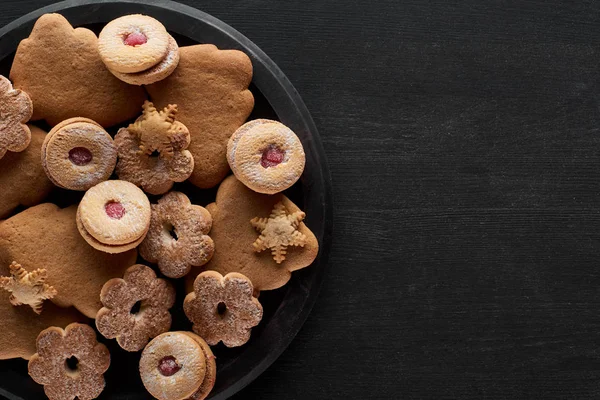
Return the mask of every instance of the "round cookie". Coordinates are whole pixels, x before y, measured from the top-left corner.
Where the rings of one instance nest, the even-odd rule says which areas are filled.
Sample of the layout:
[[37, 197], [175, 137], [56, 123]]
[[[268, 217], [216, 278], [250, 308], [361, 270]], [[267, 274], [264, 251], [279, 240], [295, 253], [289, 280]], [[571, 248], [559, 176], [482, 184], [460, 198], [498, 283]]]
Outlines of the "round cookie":
[[206, 374], [206, 358], [202, 347], [195, 339], [182, 332], [167, 332], [156, 337], [148, 344], [142, 353], [139, 366], [140, 374], [143, 384], [150, 394], [159, 400], [179, 400], [186, 399], [193, 395], [201, 386]]
[[190, 398], [190, 400], [204, 400], [210, 393], [215, 386], [217, 373], [216, 359], [209, 345], [199, 336], [190, 332], [182, 332], [191, 337], [202, 347], [206, 360], [206, 372], [205, 377], [200, 387]]
[[161, 62], [147, 70], [136, 73], [123, 73], [110, 70], [117, 78], [131, 85], [148, 85], [162, 80], [168, 77], [176, 68], [178, 66], [180, 57], [179, 52], [179, 48], [175, 39], [171, 36], [169, 36], [169, 40], [168, 51], [165, 57]]
[[50, 180], [58, 186], [66, 189], [83, 191], [109, 178], [115, 167], [117, 159], [117, 152], [115, 144], [109, 134], [96, 122], [83, 118], [74, 118], [62, 122], [52, 129], [44, 141], [42, 148], [42, 165]]
[[106, 245], [122, 245], [129, 244], [145, 236], [150, 223], [151, 212], [150, 203], [143, 191], [131, 183], [124, 181], [112, 180], [100, 183], [88, 190], [81, 201], [78, 210], [81, 222], [86, 232], [99, 242]]
[[290, 188], [300, 177], [305, 167], [305, 154], [302, 144], [296, 134], [286, 126], [277, 121], [258, 119], [249, 122], [240, 127], [230, 138], [227, 148], [227, 159], [231, 169], [238, 179], [251, 189], [257, 192], [267, 194], [274, 194]]
[[169, 40], [170, 36], [163, 25], [155, 19], [144, 15], [137, 14], [120, 17], [110, 22], [104, 27], [99, 36], [98, 45], [99, 54], [109, 70], [121, 73], [137, 73], [148, 69], [163, 61], [169, 49]]

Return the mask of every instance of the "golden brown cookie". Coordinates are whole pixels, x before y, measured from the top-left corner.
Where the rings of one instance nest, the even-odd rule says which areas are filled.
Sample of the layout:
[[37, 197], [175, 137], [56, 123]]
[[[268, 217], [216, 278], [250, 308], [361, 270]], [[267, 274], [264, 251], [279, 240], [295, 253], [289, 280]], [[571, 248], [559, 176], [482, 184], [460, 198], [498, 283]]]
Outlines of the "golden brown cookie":
[[45, 283], [47, 278], [47, 270], [43, 269], [39, 269], [29, 272], [16, 262], [14, 262], [9, 266], [10, 276], [0, 277], [0, 288], [10, 293], [9, 301], [14, 306], [28, 305], [37, 315], [41, 314], [44, 300], [48, 300], [56, 296], [57, 292], [55, 288]]
[[179, 48], [175, 39], [171, 36], [169, 36], [168, 52], [161, 62], [147, 70], [135, 73], [123, 73], [115, 71], [111, 71], [116, 77], [125, 82], [132, 85], [148, 85], [164, 79], [170, 75], [176, 68], [179, 62], [180, 57], [179, 52]]
[[151, 215], [150, 203], [146, 195], [137, 187], [130, 182], [115, 180], [109, 180], [101, 183], [89, 189], [84, 196], [79, 204], [77, 217], [83, 228], [82, 236], [87, 240], [89, 235], [96, 240], [89, 245], [94, 245], [96, 241], [108, 246], [121, 246], [137, 242], [145, 236], [149, 228]]
[[[65, 326], [73, 322], [85, 322], [87, 319], [73, 308], [60, 308], [49, 301], [44, 303], [43, 312], [39, 315], [34, 314], [30, 308], [22, 306], [16, 307], [11, 304], [10, 298], [11, 294], [5, 290], [0, 290], [0, 319], [2, 326], [2, 335], [0, 335], [0, 360], [16, 358], [20, 358], [29, 359], [36, 351], [36, 338], [41, 331], [51, 326]], [[0, 270], [7, 269], [6, 266], [1, 266]]]
[[227, 158], [232, 171], [240, 181], [253, 190], [260, 193], [273, 194], [286, 190], [290, 187], [300, 178], [305, 166], [305, 153], [301, 142], [292, 130], [279, 122], [265, 119], [258, 119], [246, 123], [233, 134], [228, 143], [227, 152]]
[[[140, 351], [145, 347], [149, 340], [169, 330], [171, 326], [171, 315], [169, 310], [175, 303], [175, 291], [172, 285], [166, 280], [157, 278], [153, 270], [146, 266], [138, 264], [129, 268], [122, 279], [118, 278], [111, 279], [103, 286], [100, 297], [104, 306], [98, 313], [96, 317], [96, 327], [103, 336], [110, 339], [117, 339], [118, 344], [126, 351]], [[139, 309], [135, 310], [135, 305], [139, 303]]]
[[206, 374], [206, 358], [202, 347], [194, 338], [183, 332], [168, 332], [160, 335], [152, 340], [146, 347], [142, 353], [139, 366], [142, 382], [150, 394], [159, 400], [183, 400], [189, 398], [199, 389], [203, 382]]
[[67, 326], [64, 330], [57, 327], [51, 327], [41, 332], [37, 339], [37, 352], [30, 360], [28, 366], [29, 374], [35, 382], [44, 386], [44, 391], [49, 400], [83, 399], [94, 399], [98, 397], [105, 387], [104, 373], [108, 370], [110, 363], [110, 355], [106, 346], [97, 342], [95, 331], [88, 325], [74, 323]]
[[182, 332], [191, 337], [202, 347], [206, 360], [206, 373], [203, 381], [200, 387], [189, 399], [192, 400], [204, 400], [210, 393], [215, 386], [217, 373], [216, 359], [209, 345], [199, 336], [191, 332]]
[[189, 149], [195, 160], [194, 170], [189, 179], [194, 185], [203, 188], [214, 187], [225, 178], [229, 170], [226, 157], [226, 149], [229, 138], [247, 119], [254, 107], [254, 99], [248, 88], [252, 78], [252, 64], [247, 55], [237, 50], [220, 50], [212, 45], [197, 45], [180, 48], [180, 61], [178, 66], [168, 78], [146, 87], [157, 108], [164, 107], [171, 103], [179, 106], [178, 120], [189, 128], [192, 140]]
[[[206, 207], [213, 217], [213, 225], [210, 233], [215, 245], [214, 257], [202, 268], [225, 274], [232, 272], [241, 272], [251, 280], [255, 290], [269, 290], [278, 288], [286, 284], [291, 276], [291, 272], [309, 266], [317, 256], [319, 247], [316, 237], [304, 223], [298, 222], [296, 230], [306, 238], [304, 247], [290, 246], [285, 249], [287, 254], [280, 253], [285, 256], [285, 261], [277, 263], [271, 251], [257, 252], [254, 245], [261, 235], [250, 221], [256, 219], [269, 218], [278, 202], [285, 206], [285, 214], [298, 216], [301, 210], [283, 194], [269, 195], [260, 194], [251, 190], [237, 180], [234, 176], [229, 176], [219, 187], [215, 203], [210, 204]], [[193, 281], [201, 270], [193, 269], [185, 278], [187, 290], [191, 290]], [[287, 229], [293, 235], [294, 230]]]
[[185, 276], [190, 270], [192, 266], [202, 266], [211, 258], [214, 252], [214, 243], [208, 235], [212, 224], [212, 218], [209, 212], [201, 206], [193, 205], [185, 194], [178, 192], [171, 192], [161, 198], [158, 203], [151, 206], [152, 210], [150, 228], [146, 237], [139, 248], [140, 254], [145, 260], [157, 264], [162, 273], [169, 278], [179, 278]]
[[193, 325], [194, 332], [201, 336], [210, 345], [216, 345], [221, 341], [228, 347], [235, 347], [243, 345], [249, 340], [251, 331], [262, 320], [263, 308], [257, 298], [253, 297], [254, 288], [251, 281], [244, 275], [237, 273], [230, 273], [224, 276], [214, 271], [205, 271], [198, 275], [193, 284], [193, 291], [186, 296], [184, 303], [184, 312]]
[[29, 38], [22, 40], [17, 50], [10, 74], [15, 87], [28, 93], [33, 103], [33, 120], [45, 119], [52, 126], [64, 120], [74, 117], [86, 117], [98, 122], [105, 127], [112, 126], [135, 117], [146, 96], [142, 88], [128, 85], [115, 77], [107, 70], [98, 53], [98, 39], [92, 31], [84, 28], [74, 29], [64, 17], [58, 14], [45, 14], [38, 19]]
[[27, 207], [33, 206], [43, 201], [45, 197], [49, 194], [54, 186], [45, 173], [40, 162], [41, 149], [46, 133], [42, 130], [34, 126], [30, 126], [32, 137], [31, 142], [27, 149], [19, 153], [8, 152], [0, 161], [0, 219], [8, 216], [14, 209], [20, 205]]
[[10, 81], [0, 74], [0, 159], [5, 155], [7, 151], [14, 152], [20, 152], [26, 149], [31, 140], [31, 133], [30, 129], [26, 124], [32, 116], [33, 110], [32, 102], [29, 96], [23, 91], [14, 89]]
[[51, 301], [62, 307], [74, 306], [88, 317], [93, 318], [102, 306], [100, 302], [100, 292], [105, 282], [113, 278], [121, 277], [127, 268], [134, 264], [137, 257], [136, 250], [116, 255], [111, 255], [95, 250], [86, 243], [78, 231], [75, 220], [77, 205], [62, 209], [53, 204], [46, 203], [28, 209], [0, 223], [0, 275], [8, 276], [8, 266], [15, 260], [30, 272], [41, 266], [47, 270], [47, 282], [57, 290], [57, 294]]
[[98, 51], [103, 61], [109, 70], [121, 73], [135, 73], [144, 71], [160, 63], [167, 55], [169, 48], [169, 35], [163, 25], [153, 17], [137, 14], [120, 17], [108, 23], [100, 33], [98, 43]]
[[84, 191], [99, 183], [109, 179], [115, 167], [117, 159], [117, 150], [112, 138], [100, 125], [91, 120], [83, 118], [73, 118], [60, 123], [51, 130], [46, 137], [43, 144], [41, 158], [42, 165], [49, 179], [58, 186], [66, 189]]

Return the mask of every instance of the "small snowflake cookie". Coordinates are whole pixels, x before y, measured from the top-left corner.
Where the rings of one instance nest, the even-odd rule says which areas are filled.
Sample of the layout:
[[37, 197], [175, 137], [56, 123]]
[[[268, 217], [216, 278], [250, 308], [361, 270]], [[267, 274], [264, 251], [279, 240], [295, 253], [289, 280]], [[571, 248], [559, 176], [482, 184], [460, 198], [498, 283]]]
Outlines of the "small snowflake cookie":
[[41, 314], [44, 300], [52, 299], [57, 293], [55, 288], [45, 283], [47, 278], [47, 271], [44, 269], [38, 269], [28, 273], [20, 264], [14, 262], [9, 266], [11, 277], [0, 277], [0, 289], [3, 289], [11, 293], [9, 300], [12, 306], [29, 305], [36, 314]]
[[48, 328], [40, 333], [37, 339], [37, 353], [30, 359], [28, 367], [30, 375], [35, 382], [44, 386], [44, 391], [49, 400], [70, 400], [76, 398], [83, 400], [94, 399], [100, 395], [105, 386], [104, 374], [110, 365], [110, 355], [106, 346], [97, 342], [95, 331], [89, 325], [74, 323], [67, 326], [64, 330], [57, 327]]
[[258, 299], [253, 296], [254, 289], [249, 279], [240, 273], [230, 273], [224, 277], [216, 271], [205, 271], [196, 278], [193, 287], [194, 291], [186, 296], [184, 303], [184, 311], [189, 320], [193, 323], [193, 331], [204, 338], [209, 345], [216, 345], [221, 341], [228, 347], [235, 347], [243, 345], [249, 340], [251, 331], [262, 319], [263, 309]]
[[132, 124], [125, 128], [120, 129], [115, 138], [119, 160], [117, 164], [116, 172], [120, 179], [131, 182], [151, 194], [163, 194], [170, 190], [175, 182], [183, 182], [190, 176], [194, 168], [194, 160], [191, 154], [187, 149], [190, 143], [190, 134], [186, 126], [175, 120], [177, 109], [177, 105], [169, 105], [159, 112], [151, 102], [146, 102], [143, 107], [143, 114]]
[[30, 129], [26, 124], [32, 116], [33, 112], [33, 104], [28, 94], [20, 90], [14, 89], [10, 81], [5, 77], [0, 75], [0, 159], [5, 155], [7, 151], [16, 152], [20, 152], [24, 150], [29, 146], [31, 139], [31, 133]]
[[100, 296], [103, 307], [96, 316], [96, 327], [103, 336], [110, 339], [117, 339], [118, 344], [126, 351], [137, 351], [142, 350], [149, 340], [169, 330], [171, 326], [171, 315], [169, 310], [175, 303], [175, 291], [172, 285], [164, 279], [159, 279], [151, 268], [138, 264], [129, 268], [122, 279], [116, 278], [107, 282], [102, 289]]
[[212, 225], [212, 218], [209, 212], [201, 206], [193, 205], [185, 194], [178, 192], [171, 192], [161, 198], [158, 203], [151, 206], [152, 210], [150, 226], [148, 233], [139, 248], [140, 254], [147, 261], [158, 264], [160, 271], [169, 278], [179, 278], [185, 276], [190, 270], [192, 266], [201, 266], [207, 263], [214, 254], [214, 242], [208, 235]]
[[249, 188], [259, 193], [272, 194], [280, 192], [290, 187], [300, 178], [305, 166], [305, 154], [302, 144], [297, 136], [291, 129], [279, 122], [265, 119], [259, 119], [248, 122], [240, 127], [230, 138], [227, 148], [227, 160], [235, 176]]

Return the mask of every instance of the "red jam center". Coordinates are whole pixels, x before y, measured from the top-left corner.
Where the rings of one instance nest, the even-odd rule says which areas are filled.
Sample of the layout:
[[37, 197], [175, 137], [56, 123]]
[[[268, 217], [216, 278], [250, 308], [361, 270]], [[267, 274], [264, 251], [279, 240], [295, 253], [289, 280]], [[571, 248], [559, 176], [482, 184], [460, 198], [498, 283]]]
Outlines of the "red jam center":
[[126, 211], [122, 204], [118, 202], [111, 201], [111, 202], [106, 203], [105, 207], [105, 211], [107, 215], [111, 218], [116, 219], [120, 219], [125, 215]]
[[164, 376], [168, 377], [173, 375], [178, 372], [181, 368], [177, 363], [175, 358], [172, 356], [166, 356], [159, 361], [158, 368], [160, 373]]
[[279, 165], [283, 160], [286, 152], [273, 145], [264, 150], [261, 158], [261, 165], [265, 168], [273, 167]]
[[88, 164], [92, 161], [93, 157], [92, 153], [87, 148], [81, 147], [75, 147], [69, 151], [69, 160], [74, 164], [78, 166], [83, 166]]
[[135, 46], [142, 45], [146, 43], [147, 43], [147, 37], [142, 33], [137, 31], [129, 34], [123, 39], [124, 44], [130, 46]]

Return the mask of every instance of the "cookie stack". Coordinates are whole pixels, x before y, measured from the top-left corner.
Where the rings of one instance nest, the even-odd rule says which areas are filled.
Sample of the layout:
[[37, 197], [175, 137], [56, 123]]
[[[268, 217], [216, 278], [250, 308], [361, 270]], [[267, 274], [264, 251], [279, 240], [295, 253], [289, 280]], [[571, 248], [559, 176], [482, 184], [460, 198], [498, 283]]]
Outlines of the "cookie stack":
[[[122, 352], [139, 352], [139, 373], [148, 393], [160, 400], [206, 399], [218, 378], [214, 350], [245, 345], [264, 316], [258, 297], [260, 291], [280, 288], [288, 282], [293, 271], [309, 266], [318, 254], [318, 240], [303, 222], [306, 216], [283, 192], [300, 180], [306, 162], [302, 142], [290, 128], [275, 120], [247, 120], [255, 103], [248, 87], [253, 76], [249, 57], [238, 50], [220, 50], [210, 44], [180, 47], [162, 24], [152, 17], [137, 14], [120, 17], [106, 25], [98, 37], [86, 28], [73, 28], [63, 16], [48, 13], [37, 21], [30, 36], [18, 45], [9, 80], [0, 76], [0, 218], [6, 218], [0, 225], [0, 318], [5, 324], [0, 336], [0, 359], [29, 358], [29, 373], [51, 399], [98, 397], [105, 388], [104, 374], [110, 366], [111, 355], [86, 322], [94, 318], [97, 330], [105, 339], [114, 339]], [[170, 332], [178, 287], [185, 287], [181, 305], [194, 332]], [[205, 207], [195, 203], [197, 192], [218, 186], [215, 201]], [[48, 134], [29, 121], [44, 121], [52, 127]], [[173, 285], [175, 279], [184, 279], [184, 285]], [[42, 67], [36, 60], [52, 60]], [[196, 186], [180, 185], [185, 180]]]

